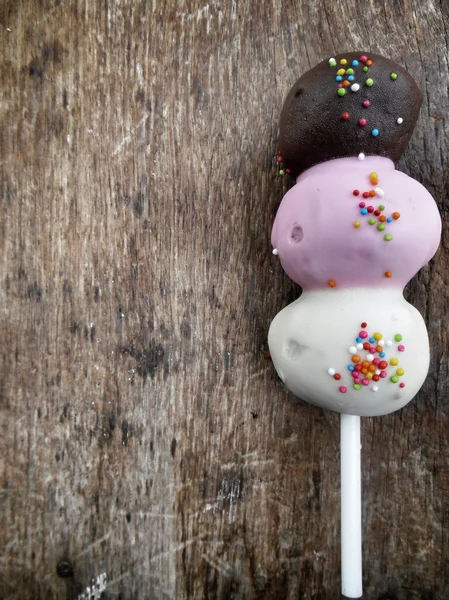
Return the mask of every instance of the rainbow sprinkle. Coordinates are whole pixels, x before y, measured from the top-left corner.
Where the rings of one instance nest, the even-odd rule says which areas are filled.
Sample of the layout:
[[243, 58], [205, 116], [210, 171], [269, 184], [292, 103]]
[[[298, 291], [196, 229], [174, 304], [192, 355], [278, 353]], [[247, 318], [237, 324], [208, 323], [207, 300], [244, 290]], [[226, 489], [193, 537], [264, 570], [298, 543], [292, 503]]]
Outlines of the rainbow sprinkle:
[[282, 155], [281, 150], [278, 150], [277, 156], [276, 160], [279, 168], [279, 175], [283, 176], [283, 175], [292, 173], [291, 172], [291, 170], [283, 167], [283, 159]]
[[[329, 66], [332, 68], [337, 68], [335, 79], [337, 83], [337, 95], [343, 99], [346, 95], [346, 88], [349, 87], [352, 92], [356, 93], [361, 90], [361, 83], [356, 81], [357, 75], [356, 70], [357, 67], [361, 68], [363, 74], [367, 74], [370, 68], [373, 64], [373, 60], [363, 54], [359, 59], [352, 60], [349, 67], [349, 61], [345, 58], [341, 58], [338, 65], [335, 57], [329, 58]], [[369, 90], [375, 83], [374, 78], [368, 76], [363, 83]], [[376, 137], [380, 134], [380, 130], [376, 127], [372, 127], [369, 132], [371, 137]], [[367, 108], [371, 105], [369, 99], [365, 99], [362, 103], [363, 107]], [[392, 72], [389, 80], [394, 81], [398, 78], [398, 73]], [[357, 122], [362, 126], [366, 126], [366, 119], [361, 119]], [[395, 121], [400, 125], [404, 120], [400, 117]]]
[[[385, 194], [384, 190], [378, 186], [379, 182], [379, 176], [377, 172], [371, 172], [368, 176], [371, 185], [377, 186], [369, 190], [366, 190], [361, 193], [357, 188], [352, 191], [352, 195], [357, 197], [361, 194], [364, 199], [358, 203], [358, 207], [360, 215], [369, 217], [367, 221], [369, 226], [377, 225], [376, 229], [380, 232], [384, 232], [389, 224], [400, 219], [400, 212], [395, 212], [387, 216], [384, 214], [385, 208], [385, 204], [379, 204], [377, 208], [373, 205], [366, 202], [364, 200], [372, 199], [376, 197], [383, 198]], [[393, 236], [389, 233], [385, 233], [383, 239], [388, 242], [393, 240]], [[356, 220], [353, 224], [354, 228], [361, 229], [361, 220]], [[391, 273], [385, 276], [391, 277]]]
[[[377, 331], [371, 334], [367, 330], [368, 326], [367, 322], [362, 322], [358, 334], [354, 339], [355, 343], [347, 349], [351, 357], [351, 361], [347, 366], [348, 373], [352, 380], [352, 388], [357, 391], [363, 389], [363, 387], [370, 388], [372, 392], [377, 392], [382, 379], [386, 379], [395, 384], [400, 383], [401, 388], [405, 387], [405, 383], [399, 380], [406, 373], [402, 367], [398, 367], [400, 361], [395, 355], [387, 361], [386, 348], [390, 348], [394, 345], [392, 340], [385, 340], [383, 334]], [[339, 382], [343, 376], [333, 366], [327, 369], [327, 374]], [[340, 385], [337, 390], [341, 393], [346, 393], [349, 386]], [[394, 337], [395, 342], [402, 341], [402, 335], [397, 333]], [[403, 352], [406, 348], [402, 344], [397, 347], [398, 352]]]

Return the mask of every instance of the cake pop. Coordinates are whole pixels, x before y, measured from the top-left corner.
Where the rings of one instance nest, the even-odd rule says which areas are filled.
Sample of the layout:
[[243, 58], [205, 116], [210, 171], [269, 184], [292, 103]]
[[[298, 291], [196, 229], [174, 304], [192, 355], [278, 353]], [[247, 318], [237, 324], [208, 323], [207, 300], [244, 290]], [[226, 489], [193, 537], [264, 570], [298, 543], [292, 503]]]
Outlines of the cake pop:
[[424, 382], [429, 367], [429, 341], [423, 317], [403, 296], [403, 287], [435, 254], [441, 237], [441, 219], [434, 199], [420, 183], [396, 169], [395, 164], [403, 152], [416, 124], [422, 97], [416, 83], [407, 71], [389, 59], [367, 52], [350, 52], [326, 59], [301, 77], [288, 94], [281, 113], [278, 161], [282, 173], [290, 174], [297, 182], [283, 198], [275, 219], [271, 239], [273, 249], [286, 273], [304, 289], [300, 298], [282, 310], [272, 322], [269, 333], [269, 347], [275, 368], [287, 387], [298, 397], [313, 404], [346, 414], [372, 416], [390, 413], [401, 408], [414, 397]]

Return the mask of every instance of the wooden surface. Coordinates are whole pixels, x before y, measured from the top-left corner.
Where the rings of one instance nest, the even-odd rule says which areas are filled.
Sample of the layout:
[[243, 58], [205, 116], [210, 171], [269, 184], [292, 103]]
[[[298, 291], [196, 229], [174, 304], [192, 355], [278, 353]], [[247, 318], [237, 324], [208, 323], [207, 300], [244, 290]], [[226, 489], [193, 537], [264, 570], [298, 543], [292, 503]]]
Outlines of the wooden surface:
[[449, 585], [448, 235], [448, 3], [423, 0], [293, 2], [236, 0], [203, 2], [166, 0], [2, 0], [1, 5], [1, 235], [1, 382], [2, 401], [0, 545], [0, 597], [10, 600], [69, 599], [334, 599], [339, 597], [339, 416], [295, 401], [285, 391], [266, 355], [268, 325], [276, 313], [299, 294], [271, 254], [269, 235], [275, 209], [286, 189], [274, 166], [278, 118], [284, 96], [297, 77], [316, 62], [340, 50], [363, 49], [388, 55], [411, 70], [424, 92], [424, 105], [416, 132], [400, 167], [424, 184], [436, 198], [444, 220], [444, 239], [436, 259], [409, 284], [407, 296], [426, 317], [433, 353], [429, 377], [417, 400], [395, 415], [363, 420], [364, 581], [367, 600], [448, 599]]

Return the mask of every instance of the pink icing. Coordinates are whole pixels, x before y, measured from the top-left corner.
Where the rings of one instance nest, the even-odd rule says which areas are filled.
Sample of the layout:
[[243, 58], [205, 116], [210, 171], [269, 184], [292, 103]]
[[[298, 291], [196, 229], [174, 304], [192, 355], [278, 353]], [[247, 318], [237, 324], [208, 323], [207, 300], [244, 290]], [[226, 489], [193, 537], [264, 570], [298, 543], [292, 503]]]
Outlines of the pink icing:
[[[337, 287], [403, 287], [433, 256], [438, 248], [441, 232], [441, 219], [435, 202], [427, 190], [418, 182], [395, 169], [392, 160], [383, 157], [371, 156], [361, 161], [356, 158], [341, 158], [316, 165], [300, 175], [295, 186], [284, 196], [274, 222], [271, 239], [273, 247], [277, 249], [282, 266], [290, 278], [307, 290], [326, 288], [329, 281], [335, 281]], [[378, 187], [385, 195], [367, 198], [365, 206], [386, 206], [381, 215], [388, 217], [394, 212], [400, 213], [399, 219], [384, 223], [385, 230], [377, 230], [378, 218], [369, 213], [362, 216], [360, 206], [362, 193]], [[378, 184], [372, 184], [369, 178], [370, 172], [378, 172]], [[376, 218], [376, 225], [368, 225], [368, 218]], [[386, 233], [393, 236], [392, 241], [384, 241]], [[352, 194], [354, 190], [360, 190], [358, 198]], [[360, 227], [353, 227], [356, 221], [360, 221]], [[385, 272], [391, 272], [391, 279], [385, 276]]]

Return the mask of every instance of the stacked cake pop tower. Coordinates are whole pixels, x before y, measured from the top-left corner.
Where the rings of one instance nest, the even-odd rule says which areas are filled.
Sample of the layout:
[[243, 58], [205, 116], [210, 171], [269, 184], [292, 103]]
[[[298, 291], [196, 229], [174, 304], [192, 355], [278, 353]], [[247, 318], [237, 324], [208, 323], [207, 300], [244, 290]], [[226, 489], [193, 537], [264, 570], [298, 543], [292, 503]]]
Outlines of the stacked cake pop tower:
[[441, 221], [434, 199], [419, 182], [395, 169], [394, 162], [399, 159], [414, 129], [422, 100], [420, 91], [408, 72], [390, 60], [374, 54], [353, 52], [335, 56], [322, 62], [299, 79], [288, 94], [281, 115], [278, 160], [281, 170], [296, 178], [296, 184], [283, 198], [272, 229], [272, 245], [286, 273], [304, 289], [301, 297], [281, 311], [272, 322], [269, 333], [269, 347], [276, 370], [287, 387], [300, 398], [316, 405], [346, 414], [368, 416], [387, 414], [401, 408], [413, 398], [423, 384], [429, 366], [429, 342], [423, 318], [403, 297], [403, 286], [436, 254], [441, 234]]

